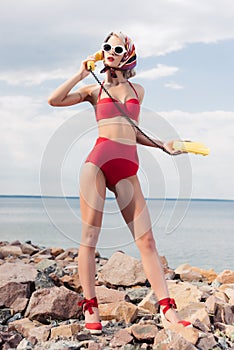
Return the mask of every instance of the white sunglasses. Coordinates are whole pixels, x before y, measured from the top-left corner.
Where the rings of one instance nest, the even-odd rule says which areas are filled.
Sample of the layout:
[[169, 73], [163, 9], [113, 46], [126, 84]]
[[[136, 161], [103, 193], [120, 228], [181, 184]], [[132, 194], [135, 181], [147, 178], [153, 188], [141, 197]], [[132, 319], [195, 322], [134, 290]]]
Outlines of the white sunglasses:
[[127, 51], [124, 46], [120, 45], [113, 46], [108, 43], [103, 43], [101, 46], [102, 50], [106, 52], [111, 52], [109, 51], [114, 50], [114, 53], [117, 55], [121, 55], [125, 53], [126, 51], [127, 53]]

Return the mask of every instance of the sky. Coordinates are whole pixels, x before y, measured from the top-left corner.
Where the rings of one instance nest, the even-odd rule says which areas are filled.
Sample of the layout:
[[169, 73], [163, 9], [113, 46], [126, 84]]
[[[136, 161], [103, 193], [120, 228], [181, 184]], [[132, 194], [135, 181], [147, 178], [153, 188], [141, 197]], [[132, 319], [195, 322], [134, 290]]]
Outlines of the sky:
[[[205, 157], [193, 154], [171, 157], [155, 149], [139, 146], [140, 167], [139, 175], [145, 197], [184, 197], [210, 199], [234, 199], [233, 173], [234, 169], [233, 155], [234, 125], [233, 73], [234, 69], [234, 0], [162, 0], [105, 2], [69, 0], [65, 1], [57, 0], [0, 0], [1, 35], [0, 40], [1, 53], [0, 68], [0, 115], [1, 119], [0, 138], [1, 171], [0, 176], [0, 195], [61, 195], [78, 196], [80, 169], [97, 136], [94, 113], [89, 104], [84, 104], [63, 108], [56, 108], [48, 105], [47, 98], [56, 87], [77, 72], [83, 59], [97, 51], [108, 32], [121, 30], [132, 38], [135, 44], [138, 62], [135, 76], [131, 81], [142, 84], [145, 89], [145, 98], [142, 106], [141, 127], [152, 136], [167, 140], [177, 138], [201, 142], [210, 148], [210, 155]], [[103, 75], [99, 73], [103, 62], [98, 62], [95, 72], [102, 81]], [[89, 76], [80, 85], [93, 83], [93, 77]]]

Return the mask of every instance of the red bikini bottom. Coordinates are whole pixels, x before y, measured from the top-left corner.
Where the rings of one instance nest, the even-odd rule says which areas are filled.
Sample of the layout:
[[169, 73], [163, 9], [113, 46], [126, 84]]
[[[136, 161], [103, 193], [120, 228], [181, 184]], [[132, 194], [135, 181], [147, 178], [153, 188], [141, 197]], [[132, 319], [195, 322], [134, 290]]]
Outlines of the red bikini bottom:
[[105, 177], [106, 181], [106, 185], [109, 189], [117, 184], [121, 180], [137, 174], [139, 166], [139, 162], [137, 152], [136, 145], [125, 144], [102, 137], [99, 137], [96, 142], [93, 149], [88, 156], [85, 162], [90, 162], [94, 164], [101, 169]]

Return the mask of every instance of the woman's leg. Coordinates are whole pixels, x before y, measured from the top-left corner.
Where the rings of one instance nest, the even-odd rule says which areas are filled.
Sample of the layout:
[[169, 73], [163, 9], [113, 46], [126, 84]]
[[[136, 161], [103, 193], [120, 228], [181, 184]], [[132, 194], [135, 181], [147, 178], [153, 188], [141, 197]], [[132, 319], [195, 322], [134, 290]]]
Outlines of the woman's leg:
[[[95, 276], [96, 272], [95, 257], [95, 251], [102, 221], [103, 211], [106, 189], [105, 179], [103, 173], [96, 166], [91, 163], [85, 163], [81, 173], [80, 182], [80, 203], [82, 223], [82, 234], [78, 257], [78, 269], [80, 281], [82, 286], [84, 295], [86, 299], [92, 299], [95, 295]], [[98, 322], [99, 320], [98, 310], [93, 307], [94, 314], [90, 315], [88, 311], [85, 312], [85, 318], [87, 323], [92, 322]]]
[[[168, 289], [164, 274], [156, 247], [152, 231], [150, 218], [148, 210], [137, 176], [135, 176], [122, 180], [116, 185], [115, 190], [116, 198], [122, 214], [132, 233], [140, 252], [143, 265], [146, 275], [156, 295], [159, 300], [169, 297]], [[179, 318], [173, 309], [167, 311], [167, 319], [173, 322], [178, 322]]]

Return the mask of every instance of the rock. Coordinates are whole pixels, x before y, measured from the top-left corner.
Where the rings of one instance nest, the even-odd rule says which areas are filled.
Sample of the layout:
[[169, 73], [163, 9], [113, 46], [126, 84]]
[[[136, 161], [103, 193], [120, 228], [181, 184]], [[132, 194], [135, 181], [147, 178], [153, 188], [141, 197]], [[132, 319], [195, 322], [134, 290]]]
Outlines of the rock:
[[138, 307], [142, 309], [142, 308], [149, 311], [151, 314], [155, 314], [156, 310], [156, 306], [158, 302], [158, 300], [153, 290], [151, 290], [148, 294], [138, 305]]
[[211, 333], [210, 335], [206, 335], [208, 336], [200, 339], [199, 340], [197, 344], [197, 347], [203, 350], [209, 350], [214, 348], [217, 344], [217, 343], [213, 335]]
[[16, 348], [21, 341], [22, 340], [22, 336], [19, 334], [12, 332], [1, 332], [0, 330], [0, 348], [3, 349], [7, 350], [8, 349], [16, 349]]
[[36, 339], [37, 342], [45, 342], [49, 339], [50, 335], [50, 332], [52, 327], [51, 325], [40, 325], [42, 326], [37, 326], [29, 330], [29, 340]]
[[35, 288], [36, 290], [48, 288], [51, 288], [55, 286], [54, 281], [47, 273], [43, 271], [39, 271], [35, 280]]
[[190, 266], [189, 264], [183, 264], [181, 265], [175, 269], [175, 273], [180, 275], [181, 280], [186, 281], [198, 281], [200, 280], [205, 281], [209, 283], [213, 282], [217, 276], [217, 274], [213, 269], [207, 270], [201, 269], [197, 267]]
[[142, 263], [138, 260], [126, 254], [119, 252], [115, 252], [111, 257], [108, 262], [104, 265], [99, 275], [99, 279], [105, 283], [116, 286], [131, 286], [139, 284], [145, 284], [146, 278], [143, 268]]
[[29, 350], [27, 349], [31, 350], [33, 348], [33, 344], [25, 338], [25, 339], [22, 340], [17, 347], [17, 350]]
[[63, 252], [60, 254], [56, 256], [55, 260], [62, 260], [73, 261], [78, 255], [78, 249], [74, 248], [69, 248], [67, 249]]
[[217, 323], [214, 324], [215, 329], [219, 329], [220, 331], [224, 332], [227, 337], [233, 342], [234, 342], [234, 325], [225, 325], [227, 324], [217, 322]]
[[230, 270], [225, 270], [219, 274], [216, 279], [219, 283], [224, 284], [234, 283], [234, 271]]
[[8, 308], [6, 309], [0, 309], [0, 324], [2, 324], [6, 323], [6, 321], [10, 319], [13, 315], [13, 310]]
[[20, 245], [21, 249], [23, 253], [23, 254], [27, 254], [31, 256], [31, 255], [36, 254], [39, 250], [40, 249], [36, 248], [30, 244], [26, 243], [24, 243]]
[[17, 320], [9, 324], [8, 329], [11, 331], [16, 331], [22, 335], [27, 338], [29, 337], [30, 330], [34, 328], [35, 328], [36, 325], [38, 325], [38, 322], [34, 322], [27, 318], [22, 318], [24, 319]]
[[181, 282], [177, 283], [173, 281], [167, 281], [169, 291], [171, 298], [175, 299], [178, 310], [179, 310], [187, 306], [188, 304], [193, 303], [199, 302], [201, 298], [202, 293], [197, 286], [187, 282]]
[[210, 319], [208, 313], [207, 313], [205, 305], [200, 303], [191, 303], [193, 304], [189, 304], [181, 310], [179, 312], [180, 318], [186, 320], [192, 323], [196, 321], [197, 319], [201, 322], [204, 323], [210, 330]]
[[61, 325], [57, 327], [52, 328], [51, 331], [50, 339], [55, 339], [59, 337], [68, 338], [69, 338], [76, 334], [80, 331], [80, 325], [78, 324], [72, 323], [74, 324], [62, 325]]
[[[172, 330], [166, 330], [166, 333], [168, 337], [169, 342], [167, 343], [167, 347], [163, 348], [166, 350], [196, 350], [197, 348], [188, 340], [181, 335], [178, 331], [176, 332]], [[158, 349], [155, 346], [154, 349]], [[182, 325], [180, 326], [183, 328], [184, 328]], [[195, 340], [194, 338], [193, 342]], [[159, 350], [160, 348], [160, 347], [158, 348]], [[187, 329], [186, 332], [187, 334]]]
[[52, 256], [53, 255], [47, 254], [35, 254], [33, 257], [34, 263], [38, 263], [43, 260], [54, 259]]
[[120, 329], [120, 330], [116, 332], [110, 341], [109, 345], [112, 349], [113, 348], [121, 347], [129, 343], [133, 340], [133, 337], [124, 329]]
[[[22, 284], [24, 283], [6, 282], [5, 280], [5, 285], [1, 286], [0, 289], [0, 307], [8, 307], [12, 308], [16, 312], [23, 311], [25, 308], [27, 304], [31, 294], [31, 287], [30, 283], [31, 282]], [[1, 281], [0, 284], [3, 284], [3, 281]]]
[[172, 280], [174, 279], [176, 275], [173, 269], [169, 268], [164, 268], [163, 271], [164, 271], [164, 275], [166, 280]]
[[22, 315], [20, 312], [15, 314], [7, 320], [7, 322], [8, 324], [17, 320], [22, 319]]
[[78, 273], [71, 276], [69, 275], [65, 275], [63, 276], [59, 279], [65, 287], [67, 287], [78, 293], [82, 292], [82, 288], [79, 277]]
[[198, 271], [194, 271], [192, 267], [188, 264], [183, 264], [176, 268], [175, 273], [180, 275], [180, 279], [183, 281], [200, 281], [202, 280], [202, 276]]
[[193, 326], [198, 329], [202, 331], [204, 333], [208, 333], [210, 330], [210, 328], [199, 320], [200, 319], [195, 319], [197, 320], [193, 321]]
[[224, 303], [228, 303], [228, 299], [229, 300], [225, 293], [221, 291], [214, 291], [213, 295], [218, 299], [223, 301]]
[[140, 323], [137, 324], [132, 326], [131, 328], [131, 332], [135, 338], [139, 340], [140, 341], [153, 341], [155, 337], [158, 332], [158, 329], [156, 325], [154, 324], [140, 322]]
[[104, 286], [97, 286], [95, 289], [99, 305], [100, 304], [111, 303], [124, 301], [125, 299], [125, 292], [111, 289], [107, 288]]
[[75, 318], [78, 316], [79, 310], [77, 303], [81, 300], [78, 294], [69, 290], [62, 286], [63, 287], [56, 287], [39, 290], [33, 293], [26, 311], [25, 316], [45, 323], [47, 319], [52, 318], [52, 319], [65, 320], [71, 318]]
[[167, 345], [169, 342], [169, 338], [166, 330], [165, 329], [161, 329], [156, 335], [154, 339], [154, 344], [153, 349], [156, 350], [168, 350], [168, 346]]
[[205, 282], [210, 283], [214, 281], [216, 279], [217, 275], [217, 274], [214, 269], [212, 269], [206, 270], [195, 267], [192, 267], [192, 269], [193, 271], [198, 273], [202, 276], [202, 280]]
[[103, 320], [108, 320], [117, 319], [115, 320], [120, 321], [124, 320], [126, 324], [131, 323], [136, 319], [138, 312], [137, 307], [134, 305], [130, 303], [126, 302], [117, 302], [115, 303], [101, 304], [99, 305], [99, 309], [100, 319]]
[[126, 295], [125, 296], [125, 301], [132, 302], [132, 303], [137, 304], [139, 303], [145, 298], [149, 291], [149, 288], [143, 287], [136, 287], [138, 288], [133, 288], [127, 291]]
[[24, 264], [20, 262], [9, 263], [7, 262], [0, 266], [0, 274], [1, 278], [0, 283], [0, 288], [6, 284], [6, 282], [24, 283], [33, 282], [34, 282], [37, 275], [37, 271], [36, 270], [33, 266]]
[[64, 249], [63, 248], [53, 247], [51, 249], [51, 255], [55, 257], [56, 257], [64, 252]]
[[101, 350], [103, 349], [102, 345], [97, 343], [93, 341], [90, 341], [88, 345], [88, 350]]
[[217, 309], [217, 305], [220, 303], [222, 304], [224, 303], [223, 300], [222, 300], [218, 298], [213, 295], [211, 295], [206, 301], [205, 303], [206, 309], [209, 315], [215, 315]]
[[[15, 302], [11, 303], [11, 308], [15, 311], [13, 312], [19, 313], [17, 312], [22, 312], [26, 309], [29, 299], [26, 297], [18, 297], [13, 301]], [[31, 292], [30, 293], [31, 295]], [[30, 295], [29, 296], [30, 298]]]
[[233, 323], [234, 325], [234, 306], [232, 306], [226, 303], [227, 304], [221, 303], [223, 304], [219, 303], [221, 304], [217, 304], [216, 313], [215, 311], [214, 320], [215, 323], [219, 322], [232, 325]]
[[42, 271], [46, 270], [50, 273], [54, 272], [57, 266], [57, 264], [54, 260], [48, 259], [43, 259], [34, 266], [37, 270], [42, 272]]
[[10, 256], [17, 256], [17, 257], [21, 255], [22, 255], [22, 251], [20, 247], [21, 246], [7, 245], [6, 246], [0, 247], [0, 252], [4, 258]]
[[199, 337], [199, 331], [192, 327], [185, 327], [181, 324], [177, 324], [179, 323], [175, 324], [171, 324], [170, 326], [170, 330], [174, 333], [178, 333], [176, 334], [180, 335], [190, 343], [194, 344], [194, 346], [197, 342]]
[[232, 305], [234, 305], [234, 289], [227, 287], [229, 288], [224, 289], [224, 292], [226, 296], [227, 296], [229, 300], [227, 301]]

